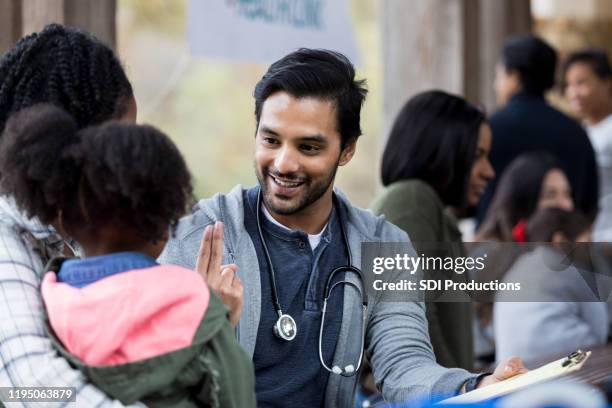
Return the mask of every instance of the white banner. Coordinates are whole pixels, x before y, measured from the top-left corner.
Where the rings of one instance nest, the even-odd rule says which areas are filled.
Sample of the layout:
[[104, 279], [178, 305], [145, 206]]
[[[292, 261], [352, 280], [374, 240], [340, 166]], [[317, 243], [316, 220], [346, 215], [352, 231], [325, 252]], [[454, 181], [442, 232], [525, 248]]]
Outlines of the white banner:
[[188, 14], [188, 33], [191, 50], [194, 55], [224, 59], [233, 61], [270, 63], [299, 47], [324, 48], [342, 52], [355, 64], [359, 64], [359, 56], [349, 20], [349, 7], [348, 0], [190, 0]]

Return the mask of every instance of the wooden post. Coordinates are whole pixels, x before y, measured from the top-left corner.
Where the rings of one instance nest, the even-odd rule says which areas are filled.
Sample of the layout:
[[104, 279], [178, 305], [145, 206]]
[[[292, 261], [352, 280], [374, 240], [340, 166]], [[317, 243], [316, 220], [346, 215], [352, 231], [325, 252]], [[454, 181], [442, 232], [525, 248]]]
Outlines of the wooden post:
[[21, 25], [21, 0], [0, 0], [0, 55], [14, 45], [17, 40], [21, 37], [22, 28]]
[[116, 0], [19, 0], [22, 5], [21, 19], [22, 23], [21, 35], [25, 35], [42, 29], [45, 25], [53, 22], [81, 28], [93, 33], [98, 38], [114, 48], [116, 43], [116, 22], [115, 18], [116, 8]]
[[80, 27], [92, 32], [95, 36], [107, 44], [114, 48], [116, 45], [116, 0], [65, 0], [65, 24]]
[[65, 20], [64, 17], [64, 0], [22, 0], [22, 35], [27, 35], [33, 32], [40, 31], [46, 24], [53, 23], [58, 23], [63, 24]]
[[435, 88], [457, 93], [463, 93], [463, 35], [462, 0], [384, 0], [382, 4], [383, 75], [384, 92], [383, 115], [383, 134], [386, 138], [397, 113], [408, 97], [424, 90]]

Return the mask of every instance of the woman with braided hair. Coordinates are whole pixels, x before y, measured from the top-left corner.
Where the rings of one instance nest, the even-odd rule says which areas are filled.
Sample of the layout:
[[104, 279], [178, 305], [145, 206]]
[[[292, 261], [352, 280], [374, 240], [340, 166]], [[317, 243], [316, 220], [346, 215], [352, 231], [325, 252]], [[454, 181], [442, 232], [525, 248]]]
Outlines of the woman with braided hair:
[[[50, 339], [45, 335], [43, 309], [39, 289], [43, 267], [51, 257], [59, 255], [74, 255], [75, 250], [72, 242], [60, 236], [52, 226], [42, 224], [38, 219], [27, 217], [17, 209], [11, 191], [3, 191], [0, 197], [0, 362], [0, 387], [75, 387], [78, 405], [103, 407], [122, 406], [88, 383], [82, 375], [54, 350]], [[136, 106], [131, 85], [118, 59], [112, 50], [90, 34], [83, 31], [54, 24], [46, 26], [42, 31], [23, 38], [0, 59], [0, 133], [11, 114], [30, 106], [44, 102], [59, 106], [73, 116], [79, 129], [111, 119], [136, 121]], [[32, 145], [33, 149], [44, 147]]]
[[81, 128], [111, 119], [125, 118], [132, 121], [136, 120], [136, 106], [131, 85], [119, 61], [112, 50], [89, 33], [75, 28], [70, 28], [55, 24], [47, 25], [41, 32], [24, 37], [0, 59], [0, 131], [11, 114], [32, 105], [47, 102], [61, 107], [73, 116]]

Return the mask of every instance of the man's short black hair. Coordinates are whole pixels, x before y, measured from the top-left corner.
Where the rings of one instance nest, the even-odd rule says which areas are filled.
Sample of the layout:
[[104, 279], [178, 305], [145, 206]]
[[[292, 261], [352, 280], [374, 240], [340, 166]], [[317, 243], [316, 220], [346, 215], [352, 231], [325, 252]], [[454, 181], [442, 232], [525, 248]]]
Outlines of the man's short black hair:
[[309, 97], [315, 97], [333, 101], [337, 112], [337, 129], [342, 139], [342, 148], [349, 140], [358, 138], [361, 134], [360, 121], [360, 112], [367, 93], [364, 80], [355, 80], [355, 70], [351, 62], [343, 54], [329, 50], [302, 48], [289, 54], [272, 64], [262, 78], [257, 84], [254, 91], [256, 123], [258, 127], [263, 104], [268, 97], [279, 91], [284, 91], [296, 98]]
[[594, 49], [588, 49], [575, 52], [569, 55], [563, 66], [563, 77], [565, 82], [565, 77], [570, 67], [576, 63], [583, 63], [589, 66], [595, 74], [601, 79], [612, 78], [612, 70], [608, 56], [605, 50], [592, 48]]
[[557, 61], [557, 56], [555, 50], [546, 42], [540, 38], [530, 34], [513, 36], [504, 44], [502, 52], [502, 63], [507, 72], [515, 71], [519, 73], [523, 90], [538, 94], [542, 94], [553, 86], [555, 82], [555, 73]]

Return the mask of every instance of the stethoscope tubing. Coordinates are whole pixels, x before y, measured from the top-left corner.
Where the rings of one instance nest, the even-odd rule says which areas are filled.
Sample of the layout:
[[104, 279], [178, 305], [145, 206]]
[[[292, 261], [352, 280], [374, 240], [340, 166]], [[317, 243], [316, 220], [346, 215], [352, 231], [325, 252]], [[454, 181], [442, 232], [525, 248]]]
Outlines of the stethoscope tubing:
[[[363, 286], [364, 279], [361, 271], [357, 268], [352, 266], [352, 257], [345, 228], [343, 221], [339, 214], [339, 223], [345, 246], [345, 250], [348, 260], [348, 265], [339, 267], [333, 270], [328, 277], [326, 283], [324, 293], [324, 298], [319, 335], [319, 354], [320, 362], [325, 369], [331, 373], [335, 373], [347, 377], [354, 376], [359, 370], [362, 363], [365, 345], [365, 338], [368, 300], [364, 289], [360, 289], [358, 285], [352, 282], [344, 280], [331, 284], [334, 276], [340, 272], [352, 272], [358, 276]], [[337, 368], [342, 372], [336, 372], [325, 363], [322, 350], [322, 339], [328, 300], [334, 288], [341, 284], [347, 284], [355, 287], [362, 297], [362, 330], [359, 359], [356, 367], [350, 373], [345, 370]], [[269, 269], [274, 308], [280, 319], [283, 315], [282, 308], [279, 300], [275, 276], [275, 272], [266, 242], [263, 235], [260, 215], [262, 211], [261, 188], [258, 192], [256, 218], [259, 236], [265, 254]], [[335, 194], [332, 196], [336, 205], [338, 200]]]

